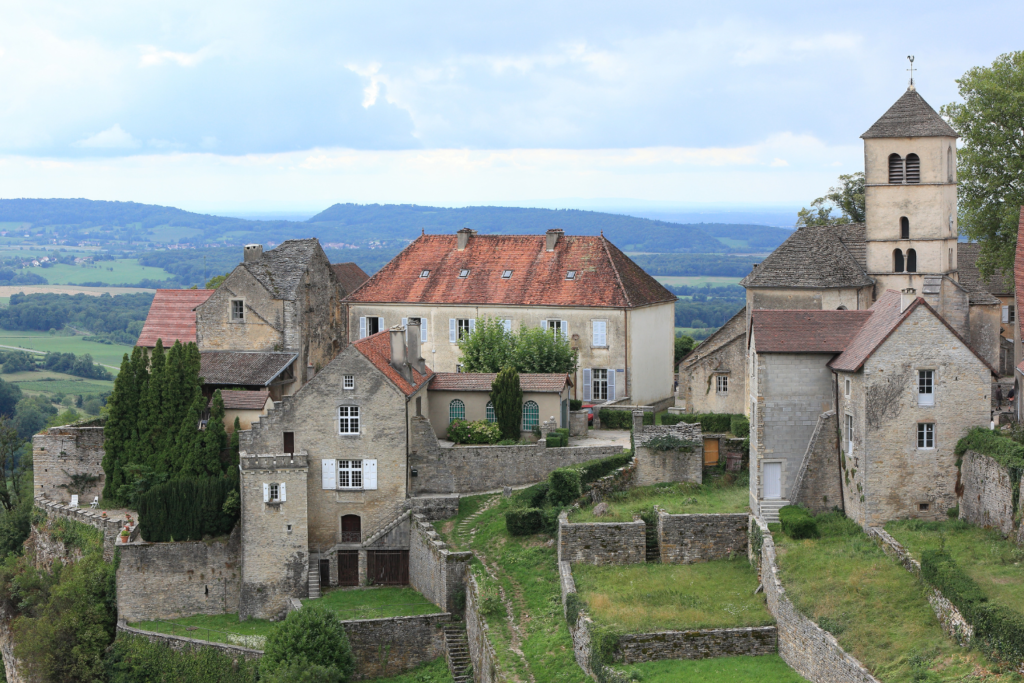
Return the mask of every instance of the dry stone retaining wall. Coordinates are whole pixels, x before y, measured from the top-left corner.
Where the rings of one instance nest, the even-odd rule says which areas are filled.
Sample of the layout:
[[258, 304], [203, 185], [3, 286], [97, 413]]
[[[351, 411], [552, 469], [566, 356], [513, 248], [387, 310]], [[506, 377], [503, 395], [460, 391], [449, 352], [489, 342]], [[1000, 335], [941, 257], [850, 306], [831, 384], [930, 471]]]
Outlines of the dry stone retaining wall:
[[103, 517], [101, 512], [88, 508], [73, 507], [58, 502], [37, 497], [34, 504], [51, 518], [58, 517], [65, 517], [95, 527], [103, 533], [104, 560], [112, 561], [115, 544], [123, 525], [120, 521]]
[[150, 642], [162, 644], [176, 651], [184, 651], [204, 649], [213, 649], [229, 656], [241, 658], [248, 660], [259, 659], [264, 655], [262, 651], [238, 646], [200, 640], [137, 629], [119, 622], [117, 626], [117, 633], [141, 636], [147, 638]]
[[728, 558], [733, 555], [746, 554], [748, 541], [748, 517], [747, 513], [729, 514], [693, 514], [675, 515], [658, 511], [658, 539], [661, 562], [667, 564], [683, 564]]
[[456, 552], [450, 551], [423, 514], [413, 514], [409, 551], [409, 582], [411, 586], [446, 612], [457, 611], [460, 593], [464, 593], [466, 589], [467, 566], [473, 556], [472, 552]]
[[469, 652], [473, 668], [475, 683], [499, 683], [506, 680], [497, 667], [497, 657], [488, 635], [489, 629], [485, 619], [480, 612], [480, 591], [474, 578], [470, 575], [467, 582], [465, 619]]
[[731, 656], [752, 656], [777, 654], [777, 632], [774, 626], [759, 627], [660, 632], [619, 636], [615, 660], [628, 664], [669, 659], [679, 660]]
[[[643, 425], [641, 411], [633, 412], [633, 426], [636, 469], [635, 481], [637, 486], [645, 486], [665, 482], [679, 482], [702, 483], [703, 465], [703, 440], [701, 424], [680, 423], [673, 425]], [[690, 452], [674, 450], [670, 451], [655, 450], [646, 446], [649, 441], [661, 436], [670, 436], [697, 444]]]
[[568, 513], [563, 511], [559, 517], [558, 548], [558, 561], [596, 565], [628, 564], [645, 562], [646, 550], [646, 524], [641, 521], [626, 523], [568, 523]]
[[990, 457], [968, 449], [964, 454], [961, 469], [961, 480], [964, 492], [959, 504], [961, 518], [981, 527], [994, 527], [1000, 529], [1004, 536], [1014, 534], [1016, 530], [1013, 518], [1013, 485], [1009, 470]]
[[448, 613], [426, 615], [378, 619], [343, 621], [342, 623], [350, 642], [356, 663], [355, 679], [386, 677], [394, 676], [445, 654], [443, 626], [451, 621], [452, 615]]

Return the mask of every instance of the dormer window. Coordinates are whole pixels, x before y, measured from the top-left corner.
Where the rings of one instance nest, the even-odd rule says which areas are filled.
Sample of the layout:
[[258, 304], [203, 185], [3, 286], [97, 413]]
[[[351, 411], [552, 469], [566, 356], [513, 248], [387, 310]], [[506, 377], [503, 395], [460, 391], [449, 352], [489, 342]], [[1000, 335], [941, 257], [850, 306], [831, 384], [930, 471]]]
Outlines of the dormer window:
[[566, 276], [566, 280], [575, 280], [576, 278], [577, 271], [573, 270], [568, 270]]
[[422, 270], [420, 276], [420, 278], [427, 278], [429, 275], [430, 271], [428, 270]]
[[460, 278], [465, 278], [469, 275], [470, 271], [469, 269], [461, 269], [458, 276]]
[[502, 274], [502, 279], [510, 279], [512, 275], [513, 270], [504, 270]]

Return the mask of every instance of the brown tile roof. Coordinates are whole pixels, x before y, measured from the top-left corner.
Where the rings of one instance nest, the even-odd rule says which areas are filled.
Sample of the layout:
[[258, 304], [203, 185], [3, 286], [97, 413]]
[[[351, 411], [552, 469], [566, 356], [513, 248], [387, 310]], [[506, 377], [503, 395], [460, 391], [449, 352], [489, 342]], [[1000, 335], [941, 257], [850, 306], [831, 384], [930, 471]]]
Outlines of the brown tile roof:
[[202, 351], [200, 373], [207, 385], [252, 386], [267, 386], [291, 365], [297, 357], [297, 353], [289, 352]]
[[[674, 301], [676, 297], [602, 236], [560, 236], [552, 253], [545, 250], [546, 235], [471, 235], [464, 251], [457, 251], [457, 235], [422, 235], [347, 298], [348, 302], [395, 303], [477, 304], [560, 306], [592, 306], [629, 308]], [[577, 272], [574, 280], [566, 280], [568, 270]], [[467, 278], [458, 277], [462, 269], [470, 270]], [[501, 278], [505, 270], [513, 271], [510, 279]], [[421, 271], [429, 271], [429, 277], [421, 277]]]
[[[226, 410], [262, 410], [266, 405], [269, 395], [269, 390], [265, 389], [252, 391], [238, 390], [234, 391], [230, 390], [221, 392], [222, 399]], [[212, 406], [212, 396], [208, 406]]]
[[161, 338], [164, 348], [169, 347], [177, 340], [194, 343], [197, 341], [195, 308], [207, 300], [216, 290], [179, 290], [157, 289], [152, 304], [136, 345], [150, 348], [155, 347], [157, 340]]
[[864, 224], [845, 224], [847, 225], [808, 226], [798, 229], [757, 266], [739, 283], [745, 287], [826, 288], [859, 287], [871, 285], [873, 281], [865, 271], [866, 246]]
[[[435, 373], [428, 390], [435, 391], [484, 391], [489, 392], [498, 373]], [[521, 388], [525, 392], [561, 392], [567, 384], [571, 386], [572, 382], [567, 374], [557, 373], [524, 373], [519, 375]]]
[[1009, 281], [1004, 279], [1002, 271], [998, 270], [992, 274], [987, 281], [983, 278], [977, 266], [977, 261], [980, 254], [980, 244], [959, 242], [957, 246], [957, 265], [959, 282], [969, 293], [970, 303], [996, 303], [995, 296], [1009, 296], [1012, 292]]
[[409, 383], [390, 363], [391, 356], [390, 331], [385, 330], [378, 333], [353, 342], [353, 346], [363, 354], [376, 367], [384, 374], [404, 393], [409, 396], [416, 392], [426, 382], [435, 374], [427, 366], [425, 376], [414, 369], [410, 370], [414, 383]]
[[354, 262], [332, 264], [331, 268], [342, 287], [344, 292], [343, 296], [353, 292], [370, 277]]
[[870, 129], [860, 137], [865, 138], [916, 137], [944, 136], [949, 137], [958, 137], [956, 133], [932, 108], [915, 89], [908, 89]]
[[[1023, 301], [1019, 297], [1024, 294], [1024, 206], [1021, 206], [1014, 265], [1014, 279], [1015, 289], [1014, 293], [1016, 310], [1020, 312]], [[1024, 339], [1024, 318], [1018, 313], [1016, 317], [1018, 322], [1020, 339]]]
[[759, 310], [752, 311], [752, 337], [757, 353], [839, 353], [843, 351], [872, 314], [869, 310]]

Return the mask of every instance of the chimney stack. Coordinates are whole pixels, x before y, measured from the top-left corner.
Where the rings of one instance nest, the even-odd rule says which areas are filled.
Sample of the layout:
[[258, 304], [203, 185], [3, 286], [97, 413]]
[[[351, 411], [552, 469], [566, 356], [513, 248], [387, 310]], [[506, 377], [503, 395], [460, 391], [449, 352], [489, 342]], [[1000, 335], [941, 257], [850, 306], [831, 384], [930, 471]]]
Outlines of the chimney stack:
[[901, 313], [905, 311], [916, 299], [916, 289], [912, 288], [906, 288], [902, 290], [901, 297]]
[[243, 261], [246, 262], [257, 261], [262, 257], [263, 251], [263, 246], [260, 244], [248, 244], [244, 246]]
[[390, 328], [391, 362], [391, 366], [401, 374], [406, 380], [411, 382], [411, 372], [406, 359], [405, 333], [406, 328], [400, 325]]
[[554, 250], [559, 237], [563, 235], [564, 231], [561, 229], [550, 229], [546, 231], [546, 251], [550, 252]]
[[426, 375], [426, 367], [421, 351], [421, 322], [419, 318], [412, 318], [408, 320], [407, 329], [407, 342], [408, 364], [414, 368], [422, 375]]
[[468, 228], [467, 226], [457, 232], [458, 241], [457, 246], [458, 251], [464, 251], [468, 243], [470, 237], [476, 233], [476, 231]]

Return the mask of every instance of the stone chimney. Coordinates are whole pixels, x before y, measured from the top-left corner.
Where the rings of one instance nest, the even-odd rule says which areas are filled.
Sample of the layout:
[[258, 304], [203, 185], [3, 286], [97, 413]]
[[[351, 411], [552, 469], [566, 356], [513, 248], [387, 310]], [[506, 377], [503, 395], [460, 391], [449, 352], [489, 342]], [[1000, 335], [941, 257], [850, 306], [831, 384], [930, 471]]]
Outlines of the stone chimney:
[[246, 262], [257, 261], [262, 257], [263, 251], [263, 246], [260, 244], [248, 244], [244, 246], [243, 261]]
[[390, 329], [391, 360], [390, 364], [395, 369], [407, 380], [411, 382], [411, 371], [406, 359], [405, 328], [401, 326], [395, 326]]
[[916, 299], [916, 289], [912, 288], [904, 288], [901, 293], [901, 313], [905, 311]]
[[546, 231], [546, 244], [545, 248], [547, 252], [553, 252], [560, 236], [564, 235], [564, 231], [560, 229], [550, 229]]
[[464, 251], [471, 236], [475, 235], [476, 231], [468, 228], [467, 226], [457, 232], [458, 241], [457, 246], [458, 251]]
[[426, 371], [426, 366], [421, 351], [421, 323], [419, 318], [413, 318], [408, 321], [407, 328], [407, 349], [408, 357], [407, 361], [409, 365], [416, 369], [421, 375], [425, 375]]

